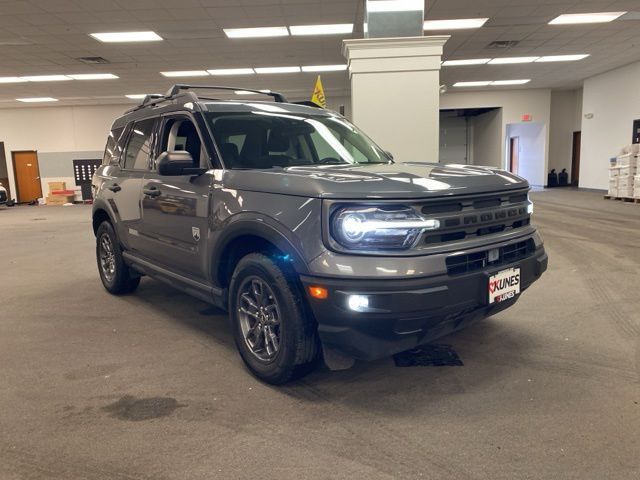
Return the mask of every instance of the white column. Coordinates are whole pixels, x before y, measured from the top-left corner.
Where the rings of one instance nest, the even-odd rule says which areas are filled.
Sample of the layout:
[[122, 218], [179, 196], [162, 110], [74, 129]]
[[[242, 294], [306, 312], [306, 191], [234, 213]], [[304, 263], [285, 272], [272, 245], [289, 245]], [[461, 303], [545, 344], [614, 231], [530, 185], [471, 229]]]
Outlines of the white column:
[[431, 36], [378, 39], [357, 39], [344, 41], [343, 52], [348, 61], [351, 85], [353, 119], [356, 124], [384, 149], [390, 151], [398, 161], [424, 161], [437, 162], [439, 151], [439, 113], [440, 91], [439, 75], [443, 46], [450, 36]]

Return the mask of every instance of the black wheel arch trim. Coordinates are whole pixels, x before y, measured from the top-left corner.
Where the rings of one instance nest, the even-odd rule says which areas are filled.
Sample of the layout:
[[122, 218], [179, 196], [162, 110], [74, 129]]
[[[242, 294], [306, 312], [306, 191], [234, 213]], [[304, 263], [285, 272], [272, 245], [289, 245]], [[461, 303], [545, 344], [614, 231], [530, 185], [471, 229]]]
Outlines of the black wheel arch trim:
[[110, 223], [112, 224], [115, 230], [115, 225], [116, 211], [114, 211], [115, 205], [110, 205], [111, 202], [107, 202], [101, 199], [96, 199], [93, 204], [92, 211], [92, 218], [94, 234], [96, 234], [99, 226], [95, 224], [95, 218], [99, 211], [104, 211], [109, 219]]
[[302, 249], [294, 234], [288, 231], [284, 225], [274, 221], [267, 216], [252, 213], [238, 214], [230, 218], [227, 225], [222, 228], [222, 233], [211, 248], [211, 278], [214, 284], [218, 284], [218, 273], [223, 264], [222, 254], [233, 241], [243, 236], [253, 236], [258, 237], [272, 244], [282, 252], [291, 256], [290, 261], [295, 271], [299, 274], [309, 274], [308, 268], [303, 256]]

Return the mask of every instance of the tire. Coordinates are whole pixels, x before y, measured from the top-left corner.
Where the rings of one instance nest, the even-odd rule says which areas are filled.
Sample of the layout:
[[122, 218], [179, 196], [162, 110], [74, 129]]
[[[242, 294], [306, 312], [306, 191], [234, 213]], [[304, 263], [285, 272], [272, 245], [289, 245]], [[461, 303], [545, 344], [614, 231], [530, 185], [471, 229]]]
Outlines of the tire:
[[96, 238], [96, 255], [98, 270], [103, 284], [106, 290], [112, 294], [119, 295], [131, 293], [136, 290], [140, 282], [140, 276], [132, 275], [122, 256], [122, 250], [116, 234], [112, 226], [108, 221], [104, 221], [100, 225], [97, 231]]
[[238, 264], [230, 281], [229, 298], [230, 314], [235, 342], [243, 361], [254, 376], [267, 383], [278, 385], [300, 377], [310, 372], [315, 366], [318, 358], [319, 344], [315, 322], [307, 315], [301, 291], [295, 280], [288, 279], [283, 269], [263, 254], [255, 253], [245, 256]]

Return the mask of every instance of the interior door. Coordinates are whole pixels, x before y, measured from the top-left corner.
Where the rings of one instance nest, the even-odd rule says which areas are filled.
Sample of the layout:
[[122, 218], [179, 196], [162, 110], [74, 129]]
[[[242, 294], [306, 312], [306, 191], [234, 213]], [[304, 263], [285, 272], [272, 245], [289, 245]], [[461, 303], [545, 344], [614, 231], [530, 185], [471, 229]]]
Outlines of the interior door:
[[12, 152], [14, 173], [15, 177], [18, 203], [28, 203], [42, 197], [42, 192], [37, 153], [36, 151], [21, 151], [19, 152]]
[[581, 150], [581, 131], [573, 133], [572, 163], [571, 176], [571, 185], [577, 187], [579, 183], [580, 166]]
[[[159, 265], [167, 267], [171, 270], [196, 280], [206, 280], [208, 275], [206, 243], [212, 176], [208, 174], [200, 175], [160, 176], [155, 169], [145, 175], [143, 180], [142, 217], [140, 236], [145, 243], [144, 251], [146, 256]], [[158, 154], [167, 151], [188, 151], [194, 159], [194, 167], [209, 168], [209, 160], [196, 124], [187, 116], [178, 115], [164, 118], [159, 140]]]
[[510, 152], [509, 171], [517, 175], [519, 170], [519, 137], [510, 137]]

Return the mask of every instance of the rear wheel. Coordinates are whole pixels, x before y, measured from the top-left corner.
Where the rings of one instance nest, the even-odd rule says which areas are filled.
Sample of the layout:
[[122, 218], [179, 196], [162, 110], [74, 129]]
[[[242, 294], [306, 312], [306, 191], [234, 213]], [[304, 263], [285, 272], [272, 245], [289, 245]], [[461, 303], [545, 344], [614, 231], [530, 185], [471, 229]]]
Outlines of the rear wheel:
[[140, 282], [140, 276], [132, 276], [130, 270], [124, 262], [122, 254], [122, 250], [116, 234], [112, 226], [108, 221], [104, 221], [100, 225], [97, 231], [96, 238], [96, 255], [98, 268], [102, 282], [106, 290], [113, 294], [126, 294], [135, 291]]
[[306, 314], [300, 291], [295, 282], [287, 279], [283, 269], [263, 254], [254, 253], [246, 256], [240, 261], [233, 274], [230, 285], [230, 314], [232, 319], [235, 342], [244, 362], [252, 373], [261, 380], [273, 384], [281, 384], [308, 373], [313, 367], [318, 356], [318, 343], [315, 325]]

